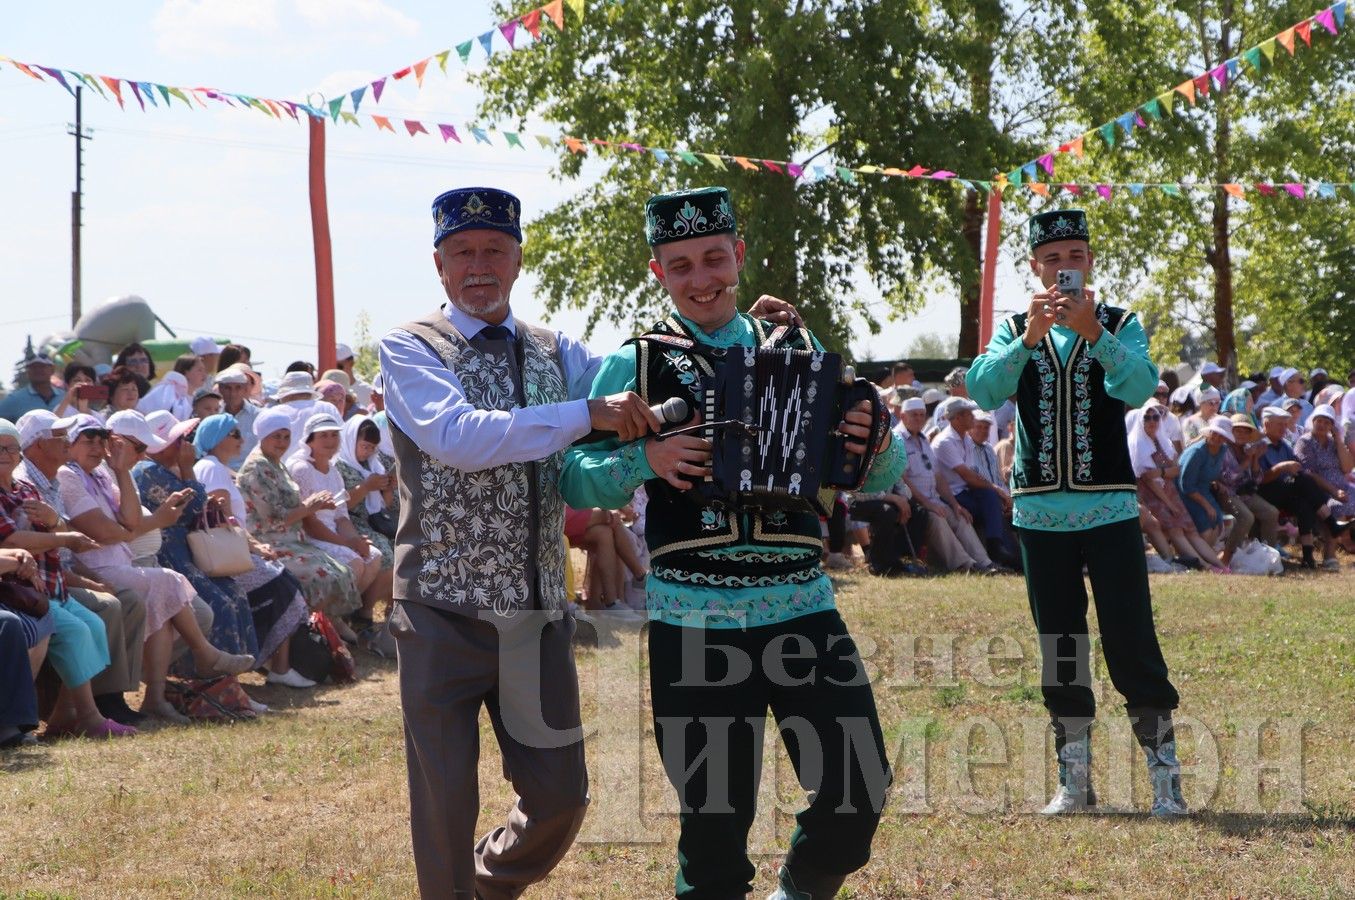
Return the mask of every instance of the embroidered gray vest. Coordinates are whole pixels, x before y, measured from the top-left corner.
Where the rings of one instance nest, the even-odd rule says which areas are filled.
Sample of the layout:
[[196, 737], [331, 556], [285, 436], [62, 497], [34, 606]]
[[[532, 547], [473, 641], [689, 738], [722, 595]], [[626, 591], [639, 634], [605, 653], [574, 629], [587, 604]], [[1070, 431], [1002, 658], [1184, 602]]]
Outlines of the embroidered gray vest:
[[[558, 487], [564, 451], [534, 463], [512, 463], [469, 473], [446, 465], [424, 451], [392, 421], [391, 432], [397, 459], [400, 509], [395, 546], [395, 598], [473, 615], [486, 612], [508, 619], [524, 608], [560, 609], [565, 605], [564, 506]], [[517, 322], [521, 364], [520, 380], [509, 342], [495, 342], [499, 353], [470, 344], [439, 311], [401, 328], [424, 343], [459, 379], [467, 401], [479, 409], [504, 411], [515, 407], [559, 403], [568, 400], [567, 382], [554, 332]]]
[[[738, 511], [719, 501], [708, 502], [694, 491], [679, 491], [661, 478], [647, 480], [646, 538], [655, 571], [667, 580], [726, 585], [750, 583], [749, 579], [770, 579], [769, 583], [799, 583], [819, 576], [818, 555], [803, 552], [822, 548], [818, 517], [811, 512], [775, 510]], [[636, 339], [637, 393], [650, 405], [681, 396], [696, 410], [702, 407], [701, 375], [711, 375], [725, 351], [700, 345], [691, 352], [644, 337]], [[670, 336], [692, 340], [696, 337], [673, 315], [650, 330], [649, 335]], [[745, 544], [765, 548], [765, 552], [749, 553], [740, 558], [710, 556], [709, 551]], [[764, 322], [751, 318], [756, 342], [763, 343], [771, 330]], [[802, 331], [788, 343], [794, 347], [813, 346], [808, 331]]]
[[[1136, 483], [1127, 446], [1124, 403], [1105, 392], [1105, 369], [1088, 354], [1085, 340], [1078, 337], [1066, 362], [1061, 362], [1051, 335], [1035, 347], [1020, 377], [1017, 390], [1015, 457], [1011, 477], [1012, 495], [1062, 491], [1135, 491]], [[1095, 309], [1099, 322], [1112, 334], [1118, 334], [1132, 314], [1122, 309], [1101, 304]], [[1014, 335], [1024, 334], [1027, 316], [1023, 312], [1006, 320]]]

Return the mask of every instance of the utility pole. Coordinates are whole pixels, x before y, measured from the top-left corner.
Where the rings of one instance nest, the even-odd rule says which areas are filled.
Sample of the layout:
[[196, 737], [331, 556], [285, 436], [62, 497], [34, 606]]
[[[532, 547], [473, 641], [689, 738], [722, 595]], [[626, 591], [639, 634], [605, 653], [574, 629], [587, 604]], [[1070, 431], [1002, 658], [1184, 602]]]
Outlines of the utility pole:
[[82, 156], [83, 142], [92, 139], [92, 134], [86, 133], [82, 120], [82, 87], [76, 86], [75, 91], [75, 101], [76, 109], [75, 122], [67, 133], [75, 137], [75, 189], [72, 193], [71, 223], [72, 233], [72, 290], [71, 325], [73, 329], [82, 315], [81, 285], [81, 248], [83, 163]]

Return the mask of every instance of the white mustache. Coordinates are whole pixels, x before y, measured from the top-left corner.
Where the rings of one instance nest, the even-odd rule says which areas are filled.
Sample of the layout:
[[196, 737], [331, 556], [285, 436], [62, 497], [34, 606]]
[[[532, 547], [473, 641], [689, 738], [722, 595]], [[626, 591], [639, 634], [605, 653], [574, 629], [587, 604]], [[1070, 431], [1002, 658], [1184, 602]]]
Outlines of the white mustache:
[[499, 279], [493, 275], [482, 275], [478, 276], [468, 276], [462, 280], [462, 287], [465, 288], [476, 286], [485, 286], [490, 285], [497, 286], [501, 285]]

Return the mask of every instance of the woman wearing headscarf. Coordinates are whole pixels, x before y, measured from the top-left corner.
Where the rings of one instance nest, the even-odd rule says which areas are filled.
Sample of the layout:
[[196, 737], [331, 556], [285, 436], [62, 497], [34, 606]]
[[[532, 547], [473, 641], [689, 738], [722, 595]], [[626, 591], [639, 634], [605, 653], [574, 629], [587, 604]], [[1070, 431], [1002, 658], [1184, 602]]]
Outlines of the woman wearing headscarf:
[[[278, 553], [249, 534], [252, 570], [235, 578], [234, 582], [246, 595], [259, 645], [259, 658], [266, 661], [267, 681], [295, 688], [312, 687], [315, 683], [290, 667], [289, 641], [293, 633], [305, 623], [309, 612], [299, 583], [277, 559]], [[236, 457], [244, 441], [233, 416], [223, 413], [204, 419], [193, 432], [193, 447], [196, 459], [192, 466], [193, 477], [201, 484], [209, 499], [227, 512], [242, 530], [248, 518], [244, 500], [235, 482], [235, 474], [225, 462]]]
[[253, 425], [260, 442], [242, 464], [235, 482], [244, 501], [247, 529], [255, 539], [271, 548], [285, 567], [299, 582], [309, 607], [327, 612], [342, 637], [357, 639], [341, 619], [361, 608], [362, 599], [352, 570], [332, 558], [304, 536], [303, 523], [322, 511], [335, 509], [334, 497], [326, 492], [310, 495], [303, 500], [299, 488], [282, 462], [291, 442], [291, 414], [283, 408], [275, 407], [260, 412]]
[[[369, 517], [386, 513], [395, 480], [387, 472], [378, 452], [381, 436], [378, 426], [367, 415], [357, 415], [345, 423], [341, 438], [337, 467], [349, 496], [348, 506], [349, 518], [358, 532], [381, 551], [384, 567], [394, 569], [393, 549], [390, 536], [384, 534], [371, 524]], [[387, 516], [387, 521], [395, 521]]]
[[[1332, 537], [1330, 523], [1334, 520], [1346, 521], [1355, 518], [1355, 502], [1349, 489], [1348, 477], [1355, 465], [1350, 449], [1338, 438], [1336, 410], [1329, 404], [1322, 404], [1315, 407], [1309, 417], [1305, 433], [1295, 442], [1294, 451], [1303, 469], [1330, 497], [1327, 506], [1332, 516], [1325, 530], [1322, 568], [1339, 571], [1340, 565], [1335, 556], [1336, 538]], [[1349, 532], [1343, 529], [1343, 536]]]
[[1158, 403], [1150, 401], [1146, 407], [1127, 413], [1128, 443], [1133, 469], [1137, 480], [1139, 500], [1150, 512], [1178, 552], [1177, 562], [1190, 568], [1202, 568], [1202, 562], [1219, 571], [1223, 568], [1213, 549], [1199, 534], [1175, 486], [1180, 470], [1172, 443], [1161, 436], [1161, 422], [1165, 411]]
[[161, 381], [150, 390], [136, 405], [136, 411], [145, 416], [157, 411], [167, 411], [177, 419], [187, 418], [191, 411], [191, 394], [187, 380], [183, 374], [177, 371], [172, 371], [165, 374]]
[[[68, 430], [70, 460], [57, 475], [62, 497], [71, 525], [98, 543], [91, 549], [77, 553], [77, 558], [96, 573], [99, 580], [117, 589], [131, 590], [143, 599], [146, 610], [146, 637], [143, 661], [143, 680], [147, 686], [141, 712], [182, 724], [187, 722], [164, 697], [176, 630], [190, 648], [197, 674], [205, 677], [246, 672], [254, 665], [252, 654], [230, 654], [212, 645], [199, 626], [190, 605], [197, 592], [182, 574], [162, 567], [135, 565], [130, 542], [153, 529], [164, 529], [177, 522], [183, 506], [191, 500], [191, 493], [180, 491], [167, 496], [155, 513], [143, 514], [142, 502], [130, 471], [146, 449], [160, 449], [164, 444], [142, 419], [135, 438], [113, 434], [94, 418], [80, 415]], [[141, 419], [137, 412], [123, 412], [118, 416]]]
[[1218, 389], [1208, 385], [1202, 385], [1192, 393], [1197, 411], [1181, 421], [1183, 447], [1201, 438], [1219, 412], [1222, 398]]
[[1252, 388], [1245, 386], [1252, 383], [1246, 381], [1244, 385], [1230, 392], [1224, 399], [1220, 407], [1220, 414], [1229, 416], [1232, 421], [1236, 415], [1241, 414], [1247, 415], [1259, 432], [1259, 426], [1253, 413], [1254, 409], [1254, 394]]
[[340, 421], [328, 413], [318, 413], [308, 418], [303, 430], [303, 448], [289, 459], [288, 468], [303, 497], [325, 495], [345, 501], [327, 509], [322, 509], [302, 523], [308, 539], [352, 571], [363, 599], [361, 611], [353, 614], [350, 620], [359, 633], [373, 626], [373, 611], [380, 602], [391, 602], [393, 587], [393, 569], [386, 566], [381, 551], [356, 530], [348, 513], [343, 478], [336, 465], [342, 427]]

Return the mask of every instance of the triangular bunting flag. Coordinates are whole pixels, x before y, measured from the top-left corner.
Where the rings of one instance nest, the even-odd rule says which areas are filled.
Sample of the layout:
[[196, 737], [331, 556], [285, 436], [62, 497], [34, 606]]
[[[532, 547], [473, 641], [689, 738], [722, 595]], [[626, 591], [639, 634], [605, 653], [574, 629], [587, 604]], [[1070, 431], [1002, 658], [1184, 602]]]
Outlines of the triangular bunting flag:
[[[55, 80], [74, 97], [74, 91], [64, 77], [60, 70], [39, 66], [40, 69], [50, 77]], [[140, 93], [137, 98], [140, 99]]]
[[1156, 121], [1161, 120], [1162, 116], [1161, 106], [1159, 100], [1154, 98], [1143, 105], [1142, 110], [1152, 119]]
[[930, 175], [929, 177], [935, 180], [947, 180], [955, 178], [957, 173], [952, 172], [945, 170], [938, 170]]
[[775, 161], [768, 160], [760, 160], [767, 169], [778, 174], [785, 174], [785, 171], [783, 167]]
[[1317, 192], [1320, 197], [1327, 198], [1334, 198], [1336, 195], [1335, 187], [1332, 183], [1326, 182], [1319, 182], [1317, 186]]
[[404, 126], [411, 137], [418, 133], [428, 133], [422, 123], [414, 120], [404, 120]]
[[1131, 195], [1137, 197], [1142, 195], [1145, 189], [1145, 185], [1141, 183], [1132, 183], [1127, 187]]
[[1107, 123], [1099, 127], [1098, 131], [1108, 147], [1113, 148], [1116, 142], [1115, 123]]
[[135, 98], [137, 101], [142, 112], [145, 112], [145, 104], [141, 94], [140, 88], [137, 82], [128, 80], [127, 84], [131, 89]]
[[516, 33], [518, 25], [517, 20], [509, 20], [502, 23], [498, 26], [501, 33], [508, 44], [510, 49], [516, 49], [513, 42], [513, 38]]
[[170, 91], [168, 87], [164, 85], [156, 84], [155, 87], [160, 93], [167, 107], [170, 105]]
[[340, 97], [333, 100], [329, 101], [328, 105], [331, 118], [336, 122], [338, 121], [339, 115], [343, 102], [344, 97]]
[[1180, 187], [1175, 184], [1164, 184], [1160, 186], [1162, 191], [1169, 196], [1180, 196], [1181, 194]]
[[516, 146], [520, 149], [526, 149], [521, 140], [519, 132], [508, 132], [502, 132], [509, 146]]
[[374, 103], [379, 103], [385, 86], [386, 79], [383, 78], [371, 83]]
[[351, 95], [350, 95], [354, 112], [357, 112], [360, 103], [365, 95], [367, 88], [364, 86], [352, 91]]
[[460, 143], [461, 141], [454, 126], [449, 124], [439, 124], [438, 127], [445, 144], [450, 140], [454, 140]]
[[97, 92], [103, 99], [107, 100], [107, 95], [103, 89], [93, 77], [82, 73], [72, 71], [71, 74], [77, 78], [88, 87]]
[[676, 151], [677, 156], [685, 163], [694, 165], [699, 163], [699, 159], [695, 154], [688, 151], [678, 150], [680, 151]]
[[758, 167], [749, 160], [748, 158], [739, 156], [734, 156], [733, 159], [742, 169], [756, 171]]
[[1305, 45], [1311, 47], [1311, 41], [1312, 19], [1300, 23], [1295, 27], [1294, 32], [1304, 41]]
[[[343, 111], [341, 114], [341, 119], [347, 123], [360, 127], [360, 123], [357, 117], [354, 113]], [[295, 118], [295, 112], [291, 113]]]
[[1275, 39], [1289, 52], [1291, 56], [1295, 54], [1295, 28], [1292, 27], [1277, 35]]
[[1252, 68], [1256, 73], [1261, 73], [1262, 69], [1262, 54], [1259, 47], [1254, 47], [1249, 49], [1243, 54], [1243, 58]]
[[1026, 181], [1033, 181], [1037, 180], [1037, 162], [1031, 162], [1026, 164], [1022, 168], [1022, 173]]
[[191, 109], [192, 107], [192, 103], [182, 90], [177, 87], [169, 87], [168, 89], [170, 94], [180, 99]]
[[873, 174], [881, 172], [881, 168], [877, 166], [869, 164], [857, 167], [855, 171], [860, 173]]
[[[287, 113], [295, 121], [299, 121], [296, 111], [297, 105], [290, 101], [283, 100], [279, 102]], [[341, 114], [342, 117], [356, 125], [358, 123], [355, 115], [346, 112]]]
[[574, 12], [577, 18], [581, 21], [584, 16], [585, 8], [585, 0], [569, 0], [570, 7]]
[[1332, 8], [1328, 8], [1321, 11], [1315, 15], [1313, 21], [1321, 25], [1330, 33], [1334, 35], [1337, 31], [1334, 19], [1334, 13]]
[[1265, 196], [1274, 196], [1275, 192], [1274, 186], [1268, 183], [1257, 183], [1253, 185], [1257, 190]]
[[1231, 183], [1222, 185], [1223, 190], [1229, 195], [1241, 199], [1245, 199], [1245, 189], [1241, 184]]
[[1022, 170], [1018, 168], [1019, 169], [1014, 170], [1006, 176], [1008, 182], [1014, 186], [1019, 186], [1024, 182]]
[[839, 178], [848, 182], [855, 182], [856, 180], [855, 175], [850, 168], [839, 166], [835, 166], [836, 172]]
[[1052, 154], [1047, 154], [1039, 158], [1038, 163], [1047, 175], [1054, 175], [1054, 155]]
[[455, 46], [455, 48], [463, 64], [468, 64], [473, 45], [473, 41], [469, 40]]
[[650, 151], [655, 158], [661, 163], [666, 163], [669, 159], [669, 155], [665, 150], [657, 148], [651, 148]]
[[1344, 27], [1346, 17], [1347, 5], [1347, 0], [1340, 0], [1331, 7], [1337, 28]]
[[1112, 199], [1112, 188], [1110, 185], [1102, 184], [1098, 184], [1096, 187], [1097, 192], [1104, 200], [1109, 201]]
[[412, 67], [405, 67], [393, 73], [391, 77], [396, 80], [400, 80], [408, 76], [412, 71]]
[[1134, 110], [1124, 114], [1116, 120], [1119, 125], [1124, 131], [1126, 136], [1131, 135], [1135, 127], [1137, 114]]
[[446, 66], [451, 50], [445, 50], [435, 55], [437, 61], [441, 70], [445, 75], [446, 71]]
[[1286, 191], [1293, 196], [1300, 199], [1305, 198], [1306, 194], [1304, 186], [1299, 183], [1286, 183], [1283, 186]]
[[1187, 98], [1189, 102], [1193, 105], [1195, 104], [1195, 95], [1196, 93], [1194, 81], [1186, 81], [1176, 86], [1174, 90]]
[[1208, 73], [1204, 73], [1196, 77], [1193, 81], [1197, 97], [1207, 97], [1210, 91], [1211, 81]]
[[707, 163], [716, 168], [723, 170], [728, 169], [723, 159], [717, 155], [704, 153], [700, 155]]
[[1227, 68], [1228, 77], [1230, 81], [1236, 80], [1240, 72], [1241, 63], [1239, 58], [1234, 57], [1227, 60], [1225, 64]]
[[797, 179], [802, 177], [804, 173], [804, 169], [801, 165], [793, 163], [787, 163], [786, 167], [787, 173], [790, 177]]
[[541, 8], [542, 13], [554, 23], [558, 30], [564, 31], [564, 22], [563, 5], [562, 0], [553, 0]]
[[431, 57], [414, 64], [413, 69], [417, 85], [421, 87], [425, 72], [428, 65], [432, 58]]
[[1275, 54], [1275, 49], [1277, 41], [1274, 37], [1258, 45], [1264, 54], [1267, 60], [1273, 61]]
[[542, 13], [541, 9], [534, 9], [523, 16], [520, 20], [521, 24], [529, 33], [534, 40], [540, 39], [540, 21]]
[[569, 150], [574, 153], [587, 155], [587, 146], [582, 140], [571, 137], [565, 137], [564, 141]]
[[1063, 190], [1075, 196], [1081, 195], [1082, 189], [1080, 185], [1066, 183], [1059, 186], [1063, 189]]
[[921, 177], [929, 173], [930, 170], [920, 165], [915, 165], [905, 172], [910, 177], [915, 177], [913, 178]]
[[379, 129], [384, 129], [394, 133], [395, 130], [391, 124], [389, 118], [383, 116], [373, 115], [371, 117]]
[[1155, 99], [1161, 105], [1163, 112], [1167, 115], [1171, 115], [1173, 111], [1174, 99], [1176, 95], [1174, 91], [1169, 91], [1159, 95]]
[[[21, 71], [38, 81], [43, 81], [42, 77], [30, 67], [27, 64], [13, 60], [9, 60], [13, 65]], [[105, 76], [100, 76], [98, 77], [102, 78]]]
[[535, 135], [536, 139], [539, 145], [544, 149], [548, 149], [554, 145], [554, 141], [549, 136], [543, 135]]
[[1048, 185], [1038, 182], [1033, 182], [1027, 187], [1032, 191], [1042, 196], [1048, 197], [1050, 194], [1050, 189]]
[[474, 126], [468, 126], [477, 143], [492, 145], [492, 143], [486, 131]]
[[1227, 86], [1229, 74], [1225, 63], [1216, 67], [1208, 73], [1213, 79], [1219, 90], [1224, 90]]
[[1070, 143], [1072, 151], [1076, 157], [1080, 158], [1084, 157], [1085, 153], [1084, 144], [1085, 136], [1080, 136]]
[[492, 56], [493, 51], [492, 46], [493, 30], [484, 33], [479, 36], [478, 40], [485, 52], [487, 57]]
[[153, 85], [147, 82], [141, 82], [140, 86], [142, 94], [153, 106], [158, 106], [158, 102], [155, 96], [155, 90]]
[[99, 78], [108, 87], [115, 97], [120, 108], [125, 108], [121, 92], [120, 83], [119, 79], [100, 75]]

